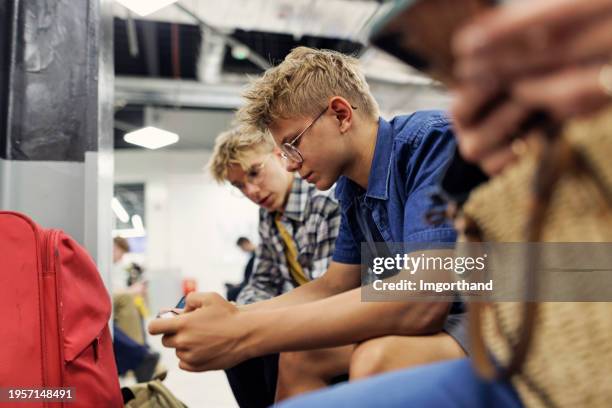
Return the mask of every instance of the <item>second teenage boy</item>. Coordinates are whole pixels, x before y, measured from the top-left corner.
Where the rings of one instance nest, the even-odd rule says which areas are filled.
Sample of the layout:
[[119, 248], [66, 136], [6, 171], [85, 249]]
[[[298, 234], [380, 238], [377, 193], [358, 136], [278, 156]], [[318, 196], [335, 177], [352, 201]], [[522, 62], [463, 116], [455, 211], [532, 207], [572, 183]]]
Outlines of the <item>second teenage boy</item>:
[[[254, 304], [280, 295], [321, 276], [327, 270], [333, 251], [340, 223], [340, 211], [332, 189], [324, 192], [318, 191], [297, 175], [286, 171], [281, 158], [281, 153], [268, 133], [236, 127], [219, 135], [209, 165], [212, 175], [217, 182], [230, 184], [241, 194], [260, 206], [259, 219], [260, 243], [255, 252], [254, 270], [249, 280], [239, 293], [237, 301], [239, 305]], [[241, 407], [267, 407], [274, 403], [278, 373], [278, 353], [247, 360], [225, 371], [237, 401]], [[313, 364], [300, 366], [300, 379], [292, 382], [293, 388], [312, 377], [323, 378], [334, 377], [340, 370], [335, 365], [346, 366], [351, 349], [343, 347], [318, 351], [327, 361], [328, 369], [312, 371]], [[285, 368], [280, 374], [285, 377], [289, 374]]]

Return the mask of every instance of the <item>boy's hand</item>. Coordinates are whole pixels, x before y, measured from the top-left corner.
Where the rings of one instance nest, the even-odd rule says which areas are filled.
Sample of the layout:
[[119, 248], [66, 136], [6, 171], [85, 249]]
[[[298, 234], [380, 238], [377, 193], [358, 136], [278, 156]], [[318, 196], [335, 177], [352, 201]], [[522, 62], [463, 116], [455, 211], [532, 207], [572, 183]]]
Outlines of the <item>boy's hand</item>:
[[528, 117], [530, 110], [526, 107], [502, 94], [496, 88], [486, 89], [481, 89], [475, 86], [464, 85], [455, 89], [451, 110], [454, 129], [461, 155], [468, 161], [479, 165], [484, 172], [489, 175], [494, 175], [500, 172], [517, 158], [517, 149], [513, 147], [515, 137], [520, 136], [519, 131], [521, 125]]
[[244, 319], [238, 308], [227, 301], [216, 293], [192, 293], [187, 296], [185, 312], [171, 319], [156, 319], [149, 324], [149, 332], [154, 335], [163, 333], [162, 344], [166, 347], [175, 348], [177, 356], [180, 360], [179, 367], [188, 371], [203, 371], [228, 368], [250, 357], [247, 352], [246, 341], [249, 326], [245, 324]]

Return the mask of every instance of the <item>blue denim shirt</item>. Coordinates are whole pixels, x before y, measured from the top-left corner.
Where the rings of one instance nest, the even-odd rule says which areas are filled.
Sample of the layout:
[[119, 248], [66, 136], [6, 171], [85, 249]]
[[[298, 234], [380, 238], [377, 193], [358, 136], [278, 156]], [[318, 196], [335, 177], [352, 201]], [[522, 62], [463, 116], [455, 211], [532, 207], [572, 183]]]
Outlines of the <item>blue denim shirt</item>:
[[456, 148], [448, 117], [442, 111], [420, 111], [408, 116], [399, 116], [388, 122], [380, 117], [375, 150], [366, 190], [344, 176], [340, 178], [336, 186], [336, 196], [340, 204], [342, 216], [339, 234], [336, 243], [333, 260], [340, 263], [355, 264], [361, 263], [360, 242], [367, 242], [357, 217], [358, 211], [368, 212], [379, 233], [372, 234], [381, 237], [386, 242], [455, 242], [456, 234], [449, 222], [433, 226], [426, 222], [425, 215], [437, 206], [431, 197], [439, 191], [439, 184]]

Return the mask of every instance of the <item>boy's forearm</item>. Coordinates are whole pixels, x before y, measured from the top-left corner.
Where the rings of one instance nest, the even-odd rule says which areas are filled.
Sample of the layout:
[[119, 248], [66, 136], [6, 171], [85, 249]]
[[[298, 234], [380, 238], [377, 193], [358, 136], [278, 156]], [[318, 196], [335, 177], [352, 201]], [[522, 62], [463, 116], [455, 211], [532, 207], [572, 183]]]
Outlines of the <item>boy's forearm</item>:
[[266, 309], [277, 309], [280, 307], [285, 307], [313, 301], [329, 296], [331, 296], [326, 289], [326, 286], [317, 281], [313, 281], [308, 284], [300, 287], [276, 297], [259, 302], [246, 305], [240, 306], [240, 310], [250, 311]]
[[339, 346], [387, 335], [418, 335], [435, 333], [441, 330], [449, 308], [449, 303], [411, 302], [361, 302], [360, 288], [348, 292], [307, 304], [268, 310], [258, 310], [248, 317], [249, 332], [248, 343], [253, 355], [262, 355], [282, 351], [289, 351]]
[[293, 306], [305, 303], [313, 302], [336, 294], [326, 283], [322, 278], [320, 278], [279, 296], [260, 302], [240, 306], [240, 310], [249, 311], [275, 309]]
[[359, 286], [360, 282], [360, 269], [359, 265], [350, 265], [332, 263], [330, 267], [325, 275], [293, 290], [284, 294], [268, 300], [247, 305], [240, 306], [240, 310], [249, 311], [275, 309], [280, 308], [289, 307], [312, 302], [327, 298], [352, 289]]

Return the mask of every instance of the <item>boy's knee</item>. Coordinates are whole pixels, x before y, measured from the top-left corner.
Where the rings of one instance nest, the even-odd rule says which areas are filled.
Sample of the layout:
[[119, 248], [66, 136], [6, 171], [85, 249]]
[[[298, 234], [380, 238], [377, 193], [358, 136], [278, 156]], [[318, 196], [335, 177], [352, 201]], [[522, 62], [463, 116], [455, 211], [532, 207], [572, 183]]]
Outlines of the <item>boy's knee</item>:
[[316, 361], [313, 361], [314, 356], [311, 356], [311, 351], [298, 351], [296, 352], [285, 352], [280, 354], [278, 366], [279, 372], [279, 378], [288, 379], [295, 377], [303, 377], [306, 375], [312, 375], [316, 368]]
[[413, 367], [419, 365], [428, 364], [439, 361], [461, 358], [465, 357], [465, 353], [454, 339], [444, 332], [433, 336], [389, 336], [366, 341], [356, 348], [351, 359], [350, 368], [350, 379], [352, 380], [371, 376], [396, 369]]
[[279, 375], [279, 379], [288, 375], [293, 372], [297, 371], [297, 367], [299, 364], [299, 357], [297, 352], [284, 352], [279, 355], [278, 368]]
[[378, 338], [380, 339], [369, 340], [357, 346], [351, 357], [349, 372], [349, 376], [351, 380], [363, 378], [378, 374], [385, 371], [387, 355], [389, 346], [389, 338]]

